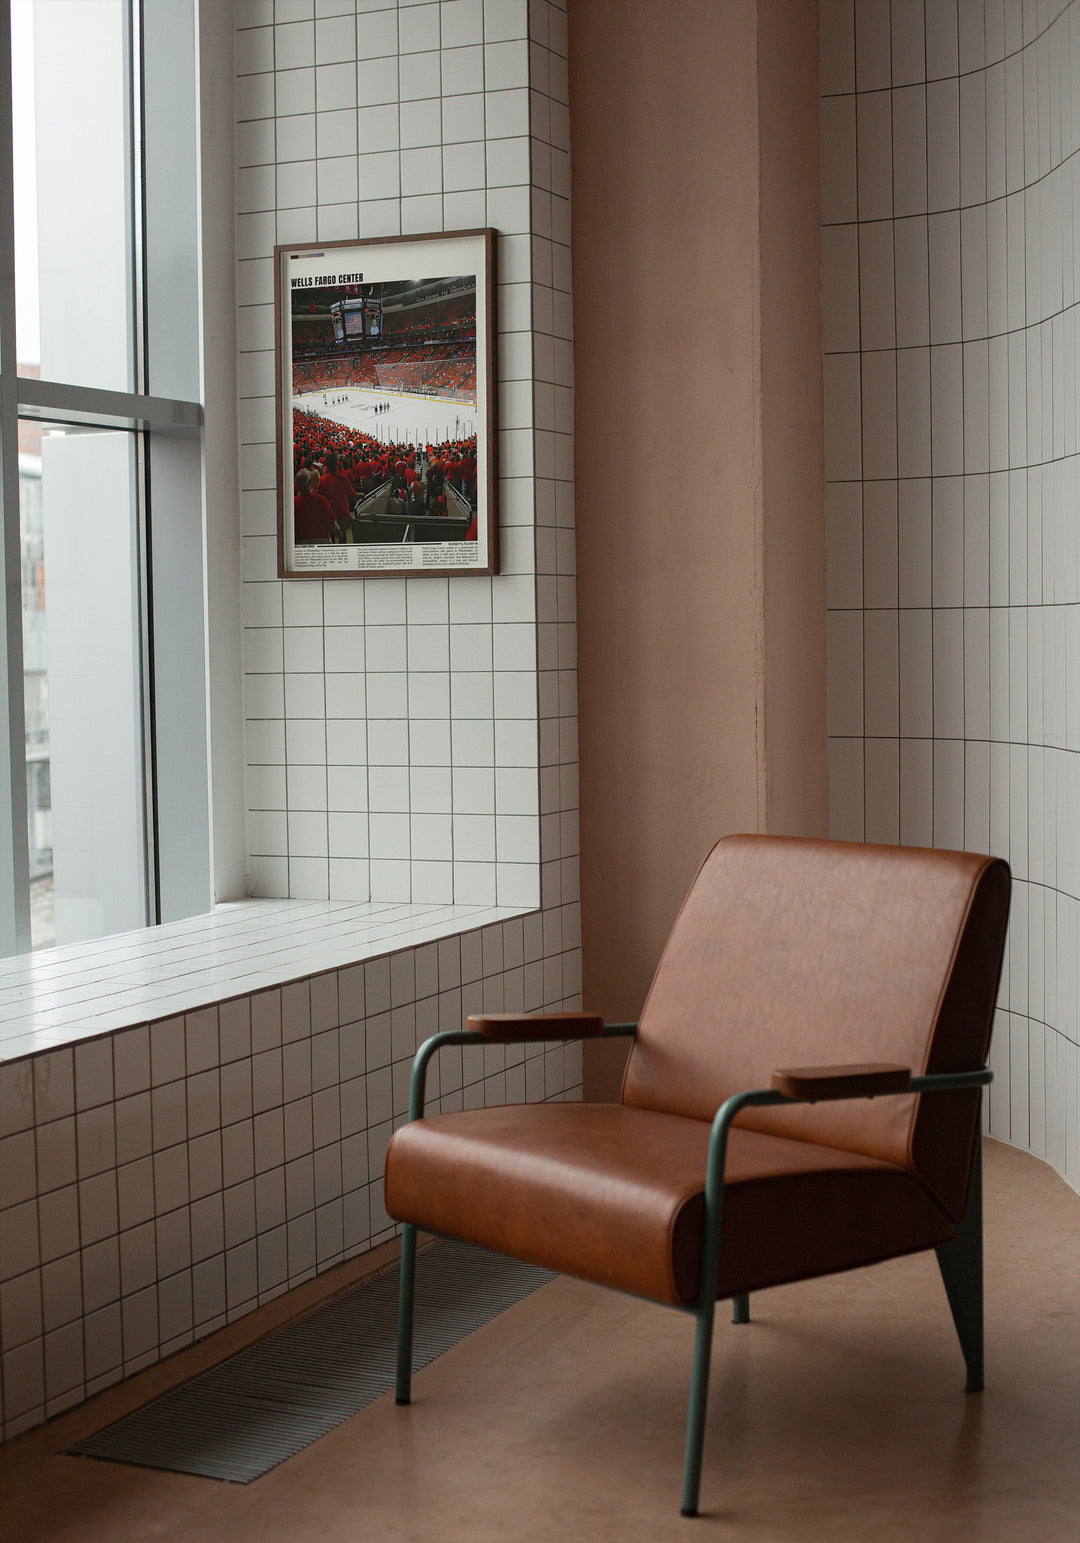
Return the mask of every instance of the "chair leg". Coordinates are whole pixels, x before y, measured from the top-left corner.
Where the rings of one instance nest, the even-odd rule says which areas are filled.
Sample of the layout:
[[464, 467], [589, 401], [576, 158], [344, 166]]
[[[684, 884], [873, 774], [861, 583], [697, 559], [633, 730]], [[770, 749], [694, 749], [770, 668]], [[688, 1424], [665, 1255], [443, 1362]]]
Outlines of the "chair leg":
[[706, 1409], [710, 1370], [715, 1304], [710, 1302], [698, 1307], [686, 1444], [681, 1512], [684, 1517], [697, 1516], [702, 1466]]
[[417, 1232], [415, 1225], [406, 1223], [402, 1225], [401, 1244], [396, 1377], [396, 1404], [407, 1405], [411, 1402], [411, 1388], [415, 1271]]
[[936, 1255], [967, 1369], [967, 1391], [981, 1391], [984, 1386], [984, 1346], [981, 1139], [977, 1138], [967, 1213], [954, 1239], [936, 1249]]
[[732, 1300], [732, 1323], [736, 1325], [746, 1324], [750, 1322], [750, 1301], [749, 1294], [736, 1294]]

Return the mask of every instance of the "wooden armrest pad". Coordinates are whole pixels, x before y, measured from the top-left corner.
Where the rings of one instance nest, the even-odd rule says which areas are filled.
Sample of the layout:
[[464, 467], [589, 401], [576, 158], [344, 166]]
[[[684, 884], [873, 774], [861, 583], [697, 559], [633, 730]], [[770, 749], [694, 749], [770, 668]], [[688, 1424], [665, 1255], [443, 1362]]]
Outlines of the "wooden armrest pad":
[[517, 1014], [512, 1013], [471, 1014], [467, 1019], [468, 1027], [494, 1042], [520, 1042], [601, 1036], [604, 1026], [602, 1015], [579, 1013]]
[[909, 1068], [889, 1063], [871, 1063], [818, 1067], [782, 1069], [773, 1072], [770, 1085], [786, 1098], [797, 1101], [831, 1100], [901, 1093], [909, 1090], [912, 1074]]

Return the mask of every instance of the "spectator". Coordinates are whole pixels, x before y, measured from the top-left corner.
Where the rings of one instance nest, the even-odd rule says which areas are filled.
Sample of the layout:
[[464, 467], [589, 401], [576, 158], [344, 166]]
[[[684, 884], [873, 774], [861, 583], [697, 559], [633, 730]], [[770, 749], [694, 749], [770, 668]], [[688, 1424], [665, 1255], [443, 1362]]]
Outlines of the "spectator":
[[295, 480], [294, 515], [294, 540], [297, 544], [313, 542], [324, 543], [332, 541], [335, 533], [335, 517], [330, 505], [318, 492], [311, 492], [312, 474], [303, 466], [296, 474]]
[[327, 502], [332, 510], [335, 519], [340, 522], [346, 521], [350, 515], [353, 489], [349, 479], [340, 473], [338, 456], [332, 452], [326, 457], [326, 469], [318, 484], [317, 491]]

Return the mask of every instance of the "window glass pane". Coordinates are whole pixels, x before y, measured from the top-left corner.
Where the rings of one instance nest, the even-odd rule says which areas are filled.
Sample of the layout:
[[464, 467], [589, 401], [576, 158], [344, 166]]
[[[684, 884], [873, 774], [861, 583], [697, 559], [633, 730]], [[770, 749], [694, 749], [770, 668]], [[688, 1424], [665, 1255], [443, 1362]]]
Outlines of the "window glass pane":
[[127, 0], [11, 0], [18, 363], [22, 374], [73, 384], [130, 390], [133, 384], [130, 225], [130, 182]]
[[134, 437], [125, 433], [20, 424], [20, 469], [27, 782], [33, 947], [69, 943], [146, 925], [147, 900], [138, 547], [135, 522]]

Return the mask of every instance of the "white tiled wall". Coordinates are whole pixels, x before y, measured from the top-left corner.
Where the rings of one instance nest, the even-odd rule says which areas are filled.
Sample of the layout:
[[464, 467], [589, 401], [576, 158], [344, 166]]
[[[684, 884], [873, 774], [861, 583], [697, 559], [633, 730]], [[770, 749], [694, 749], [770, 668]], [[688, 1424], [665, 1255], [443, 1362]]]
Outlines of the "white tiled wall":
[[[328, 1267], [368, 1250], [395, 1231], [382, 1205], [382, 1163], [391, 1132], [407, 1113], [410, 1061], [417, 1045], [437, 1030], [460, 1027], [470, 1011], [557, 1009], [579, 1001], [580, 955], [553, 935], [560, 913], [555, 911], [502, 922], [85, 1041], [0, 1065], [0, 1435], [8, 1438], [229, 1322]], [[581, 1046], [573, 1044], [440, 1051], [428, 1080], [429, 1108], [444, 1111], [513, 1101], [580, 1097]]]
[[1008, 957], [992, 1055], [991, 1131], [1044, 1157], [1080, 1187], [1080, 946], [1080, 609], [1077, 362], [1080, 283], [1080, 0], [845, 0], [822, 0], [823, 311], [825, 350], [829, 543], [830, 825], [834, 837], [988, 850], [1008, 858], [1016, 879]]
[[[248, 801], [249, 888], [255, 895], [529, 906], [544, 905], [576, 900], [576, 738], [567, 76], [565, 8], [544, 0], [435, 0], [241, 0], [237, 5], [237, 170]], [[273, 244], [483, 227], [498, 229], [498, 397], [502, 563], [500, 576], [280, 583], [275, 577]]]

